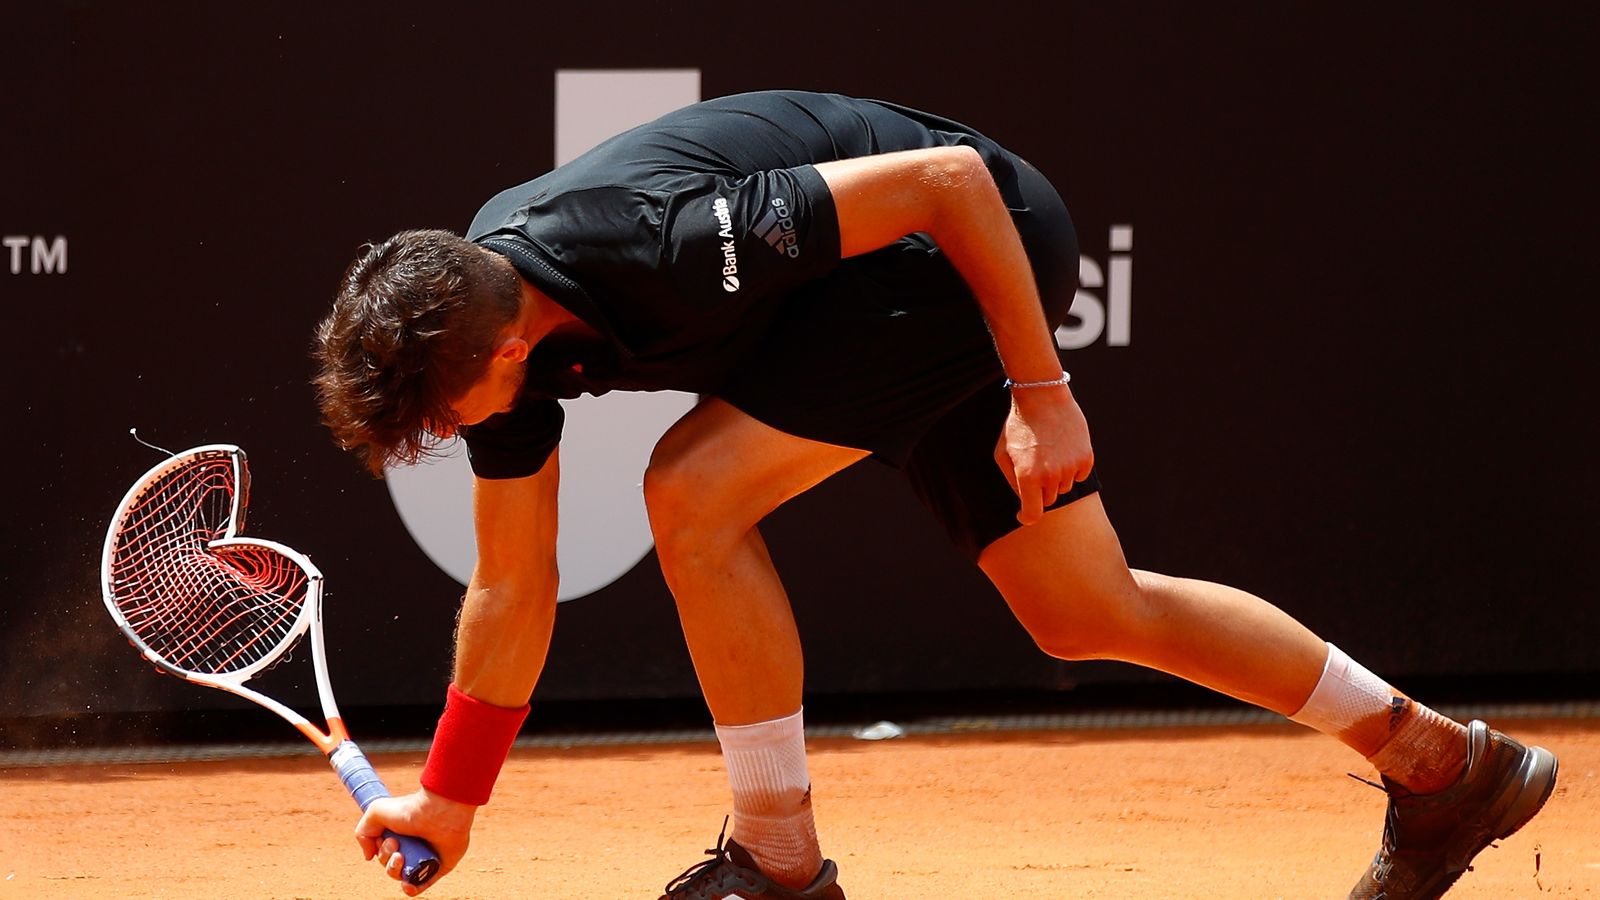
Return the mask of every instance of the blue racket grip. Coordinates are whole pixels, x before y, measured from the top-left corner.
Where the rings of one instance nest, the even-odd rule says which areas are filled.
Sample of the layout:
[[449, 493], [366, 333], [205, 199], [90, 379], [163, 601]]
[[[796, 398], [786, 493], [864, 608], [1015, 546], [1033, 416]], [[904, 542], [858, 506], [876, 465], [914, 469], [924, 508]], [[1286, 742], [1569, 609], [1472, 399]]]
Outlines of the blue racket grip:
[[[342, 782], [364, 812], [374, 800], [392, 796], [366, 757], [353, 741], [345, 740], [329, 756], [330, 763]], [[395, 839], [404, 860], [403, 879], [412, 885], [420, 886], [428, 882], [437, 872], [440, 866], [438, 854], [428, 842], [420, 838], [401, 834], [385, 829], [382, 837]]]

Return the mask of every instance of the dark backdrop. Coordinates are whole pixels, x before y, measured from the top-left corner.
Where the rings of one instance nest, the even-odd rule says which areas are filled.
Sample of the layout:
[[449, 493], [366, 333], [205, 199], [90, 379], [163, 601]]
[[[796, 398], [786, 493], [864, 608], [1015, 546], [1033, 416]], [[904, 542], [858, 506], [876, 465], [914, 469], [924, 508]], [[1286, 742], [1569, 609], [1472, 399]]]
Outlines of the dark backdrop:
[[[172, 449], [222, 440], [247, 448], [256, 482], [250, 530], [311, 552], [330, 579], [326, 626], [345, 705], [435, 703], [445, 679], [457, 586], [407, 537], [382, 484], [364, 477], [319, 428], [309, 385], [308, 335], [358, 244], [409, 226], [463, 227], [483, 198], [550, 167], [556, 69], [699, 68], [704, 96], [768, 87], [817, 88], [891, 99], [974, 123], [1054, 176], [1078, 219], [1085, 255], [1107, 269], [1111, 225], [1134, 226], [1131, 342], [1077, 350], [1070, 366], [1094, 431], [1110, 512], [1134, 566], [1226, 581], [1267, 596], [1386, 676], [1515, 675], [1571, 685], [1598, 673], [1595, 569], [1585, 561], [1600, 493], [1588, 407], [1597, 384], [1594, 195], [1597, 23], [1589, 5], [1172, 3], [991, 4], [956, 16], [858, 3], [844, 19], [800, 5], [605, 4], [508, 4], [464, 12], [407, 2], [286, 11], [205, 3], [7, 4], [1, 47], [0, 307], [6, 318], [6, 477], [0, 489], [0, 718], [226, 706], [225, 696], [149, 676], [106, 619], [96, 586], [102, 529], [124, 489], [158, 457], [132, 441], [129, 429]], [[776, 512], [765, 530], [797, 606], [815, 694], [1060, 689], [1079, 682], [1134, 683], [1152, 677], [1128, 666], [1067, 664], [1039, 655], [980, 576], [945, 546], [892, 471], [866, 464]], [[652, 556], [615, 584], [562, 608], [542, 699], [693, 697], [692, 670]], [[32, 272], [34, 250], [69, 242], [67, 271]], [[294, 675], [288, 696], [310, 702], [309, 679]]]

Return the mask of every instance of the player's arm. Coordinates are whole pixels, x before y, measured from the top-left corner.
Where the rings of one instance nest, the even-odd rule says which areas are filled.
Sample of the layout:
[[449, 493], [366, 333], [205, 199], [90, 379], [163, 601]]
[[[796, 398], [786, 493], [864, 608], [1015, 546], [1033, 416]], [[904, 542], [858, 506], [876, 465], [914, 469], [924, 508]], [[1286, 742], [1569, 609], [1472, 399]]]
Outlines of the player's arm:
[[[543, 667], [553, 631], [558, 581], [555, 555], [559, 458], [554, 452], [539, 473], [519, 479], [474, 479], [474, 514], [478, 559], [462, 605], [457, 631], [453, 687], [473, 701], [508, 712], [526, 706]], [[380, 856], [392, 878], [400, 873], [391, 847], [379, 847], [377, 837], [384, 828], [427, 837], [441, 858], [441, 876], [449, 872], [466, 853], [477, 805], [455, 799], [425, 787], [412, 795], [373, 804], [356, 828], [367, 857]], [[420, 893], [410, 886], [401, 884], [407, 894]]]
[[461, 608], [457, 634], [453, 682], [459, 690], [481, 701], [503, 707], [520, 707], [528, 702], [544, 664], [553, 629], [558, 585], [556, 550], [559, 459], [554, 451], [540, 472], [522, 479], [474, 479], [474, 509], [478, 559]]
[[[839, 222], [842, 255], [847, 257], [875, 250], [911, 233], [927, 233], [970, 286], [988, 322], [1007, 375], [1016, 383], [1045, 382], [1060, 379], [1062, 371], [1054, 339], [1043, 313], [1028, 257], [997, 187], [978, 153], [968, 147], [941, 147], [876, 155], [816, 165], [834, 198]], [[1068, 386], [1014, 389], [1013, 408], [996, 458], [1022, 499], [1021, 520], [1027, 524], [1040, 519], [1043, 507], [1090, 473], [1094, 461], [1087, 425]]]

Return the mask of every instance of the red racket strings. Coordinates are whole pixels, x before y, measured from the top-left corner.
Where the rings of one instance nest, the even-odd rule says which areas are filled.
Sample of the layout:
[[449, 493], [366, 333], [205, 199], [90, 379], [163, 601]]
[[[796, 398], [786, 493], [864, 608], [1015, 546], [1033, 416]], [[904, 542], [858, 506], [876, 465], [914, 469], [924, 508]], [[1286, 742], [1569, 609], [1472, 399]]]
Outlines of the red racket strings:
[[301, 567], [272, 549], [248, 544], [211, 547], [212, 542], [229, 535], [236, 488], [233, 463], [227, 458], [198, 459], [161, 477], [128, 508], [111, 565], [114, 600], [132, 632], [153, 652], [174, 667], [196, 673], [216, 675], [246, 669], [274, 652], [291, 633], [307, 597], [307, 578]]

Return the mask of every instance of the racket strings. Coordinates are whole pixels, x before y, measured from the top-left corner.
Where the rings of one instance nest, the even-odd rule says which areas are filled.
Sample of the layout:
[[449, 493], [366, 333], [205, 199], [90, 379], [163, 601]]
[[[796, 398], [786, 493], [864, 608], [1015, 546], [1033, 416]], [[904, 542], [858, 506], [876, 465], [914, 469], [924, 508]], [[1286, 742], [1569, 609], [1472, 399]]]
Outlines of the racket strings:
[[308, 595], [309, 578], [298, 564], [270, 548], [247, 544], [212, 547], [211, 542], [227, 536], [234, 507], [234, 467], [227, 458], [197, 460], [158, 479], [126, 511], [111, 562], [113, 598], [130, 631], [169, 665], [195, 673], [221, 674], [250, 667], [276, 652], [291, 636]]

